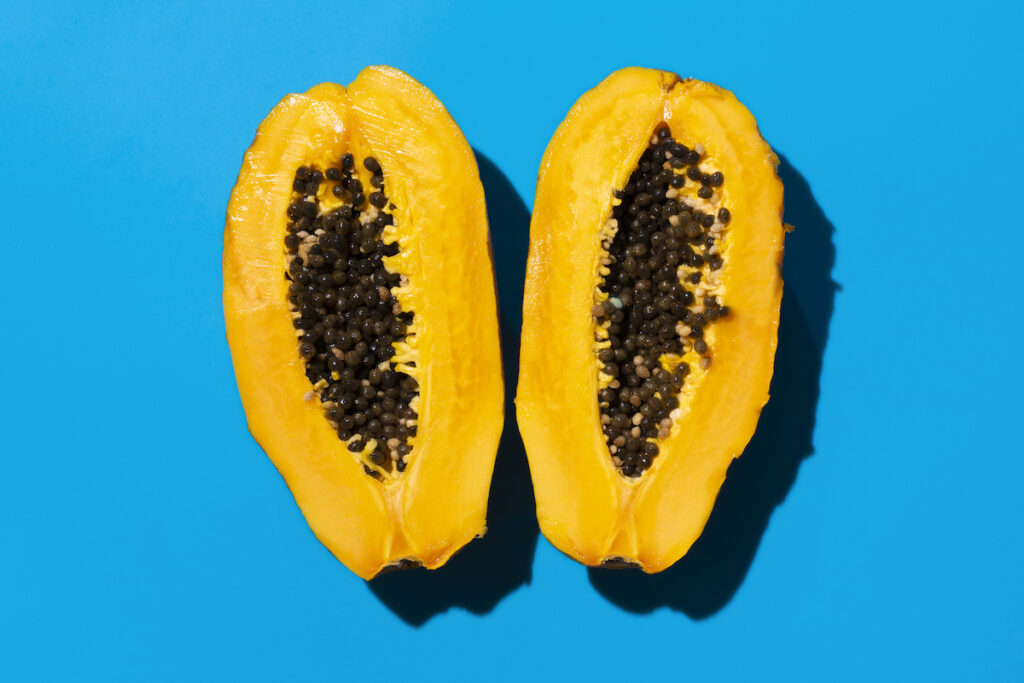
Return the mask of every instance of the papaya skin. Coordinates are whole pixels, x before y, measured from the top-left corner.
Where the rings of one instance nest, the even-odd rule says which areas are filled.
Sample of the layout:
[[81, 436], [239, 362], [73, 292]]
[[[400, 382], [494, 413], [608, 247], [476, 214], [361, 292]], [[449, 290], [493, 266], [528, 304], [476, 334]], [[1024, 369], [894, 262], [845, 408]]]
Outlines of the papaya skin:
[[[246, 155], [229, 203], [223, 248], [224, 301], [226, 328], [240, 394], [251, 433], [281, 473], [316, 536], [345, 565], [365, 580], [400, 562], [438, 568], [462, 546], [485, 532], [487, 496], [503, 419], [503, 386], [496, 307], [483, 191], [472, 150], [446, 110], [429, 90], [401, 71], [384, 65], [365, 68], [347, 88], [329, 82], [283, 99], [262, 122]], [[305, 374], [287, 299], [285, 235], [293, 174], [300, 165], [332, 165], [346, 152], [378, 159], [385, 173], [385, 192], [397, 208], [393, 211], [401, 252], [387, 264], [410, 279], [400, 298], [403, 309], [415, 312], [415, 350], [420, 390], [418, 433], [410, 464], [405, 474], [380, 481], [366, 474], [357, 456], [349, 452], [325, 418], [319, 399], [303, 400], [312, 387]]]
[[[761, 136], [751, 113], [726, 89], [664, 71], [631, 67], [615, 72], [579, 99], [554, 134], [541, 162], [531, 225], [516, 410], [533, 477], [540, 530], [559, 550], [587, 565], [635, 565], [647, 572], [660, 572], [684, 556], [704, 528], [731, 461], [740, 455], [752, 435], [767, 397], [773, 367], [782, 290], [783, 189], [776, 172], [778, 159]], [[623, 187], [659, 123], [667, 123], [674, 138], [689, 146], [703, 145], [708, 165], [724, 173], [723, 200], [733, 214], [722, 249], [725, 264], [720, 272], [731, 313], [709, 327], [706, 339], [715, 352], [711, 367], [694, 369], [679, 396], [682, 412], [650, 470], [635, 479], [624, 476], [614, 467], [601, 429], [592, 309], [601, 255], [599, 232], [613, 209], [613, 190]]]

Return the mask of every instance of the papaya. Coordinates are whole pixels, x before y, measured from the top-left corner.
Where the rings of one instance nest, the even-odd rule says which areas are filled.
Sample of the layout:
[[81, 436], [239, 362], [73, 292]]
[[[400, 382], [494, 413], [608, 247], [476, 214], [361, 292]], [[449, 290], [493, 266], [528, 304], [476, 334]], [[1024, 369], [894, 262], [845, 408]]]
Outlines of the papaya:
[[244, 160], [228, 206], [223, 246], [223, 298], [227, 337], [249, 430], [283, 477], [316, 537], [353, 572], [367, 580], [386, 569], [419, 565], [436, 569], [471, 539], [485, 533], [487, 498], [503, 417], [503, 385], [493, 273], [484, 195], [474, 154], [455, 122], [432, 92], [405, 73], [387, 66], [370, 66], [346, 87], [328, 82], [284, 98], [261, 123]]
[[782, 291], [781, 266], [784, 246], [783, 189], [777, 174], [778, 159], [761, 135], [753, 117], [731, 92], [711, 84], [655, 69], [627, 68], [612, 74], [576, 102], [554, 134], [542, 158], [531, 222], [516, 410], [534, 484], [540, 529], [555, 547], [589, 566], [636, 566], [652, 574], [679, 561], [702, 532], [731, 461], [743, 452], [767, 400], [774, 359]]

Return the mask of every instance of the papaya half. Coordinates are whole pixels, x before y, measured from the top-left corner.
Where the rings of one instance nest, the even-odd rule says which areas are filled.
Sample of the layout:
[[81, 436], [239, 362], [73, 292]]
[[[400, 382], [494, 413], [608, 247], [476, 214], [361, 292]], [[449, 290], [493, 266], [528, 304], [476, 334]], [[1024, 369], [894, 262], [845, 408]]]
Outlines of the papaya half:
[[682, 557], [702, 532], [731, 461], [743, 452], [767, 400], [773, 366], [782, 290], [783, 188], [776, 172], [778, 159], [760, 134], [753, 117], [731, 92], [711, 84], [654, 69], [628, 68], [614, 73], [578, 100], [554, 134], [541, 163], [531, 224], [516, 409], [534, 484], [540, 529], [557, 548], [586, 565], [638, 566], [648, 573], [663, 570]]
[[263, 121], [245, 158], [228, 206], [223, 252], [223, 295], [227, 336], [249, 429], [283, 476], [314, 533], [333, 554], [360, 577], [370, 578], [387, 568], [415, 565], [437, 568], [462, 546], [484, 532], [488, 491], [503, 420], [503, 386], [494, 285], [483, 190], [472, 150], [448, 112], [428, 89], [398, 69], [371, 65], [347, 87], [329, 83], [284, 98]]

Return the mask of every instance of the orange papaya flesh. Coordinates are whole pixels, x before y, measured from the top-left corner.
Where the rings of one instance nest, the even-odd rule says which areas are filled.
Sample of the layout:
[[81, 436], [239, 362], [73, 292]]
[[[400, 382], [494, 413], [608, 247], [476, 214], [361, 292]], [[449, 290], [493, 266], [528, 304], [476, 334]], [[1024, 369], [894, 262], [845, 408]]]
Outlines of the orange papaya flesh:
[[772, 372], [782, 288], [780, 271], [783, 249], [782, 186], [775, 171], [779, 161], [762, 137], [750, 112], [728, 91], [711, 84], [652, 69], [628, 68], [613, 74], [577, 102], [553, 136], [541, 164], [532, 219], [516, 414], [529, 458], [541, 531], [562, 551], [588, 565], [638, 566], [649, 572], [661, 571], [682, 557], [703, 530], [730, 462], [742, 453], [766, 401]]
[[487, 495], [503, 418], [503, 395], [497, 317], [483, 192], [472, 150], [444, 107], [427, 88], [392, 67], [367, 67], [348, 87], [327, 83], [285, 98], [263, 121], [245, 159], [228, 207], [223, 256], [225, 318], [236, 376], [250, 431], [279, 469], [315, 534], [340, 560], [361, 577], [369, 578], [388, 568], [421, 565], [435, 569], [472, 538], [484, 533]]

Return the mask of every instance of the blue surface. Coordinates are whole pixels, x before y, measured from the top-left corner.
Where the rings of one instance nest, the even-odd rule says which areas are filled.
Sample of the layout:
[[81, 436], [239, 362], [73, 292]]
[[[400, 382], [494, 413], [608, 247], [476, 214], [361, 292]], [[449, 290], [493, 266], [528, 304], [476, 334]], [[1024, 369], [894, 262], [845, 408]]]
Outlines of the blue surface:
[[[626, 12], [623, 3], [560, 8], [556, 3], [424, 3], [403, 11], [391, 4], [240, 3], [233, 7], [171, 3], [7, 3], [0, 10], [0, 68], [4, 258], [0, 509], [0, 680], [319, 680], [357, 675], [456, 680], [649, 676], [653, 680], [1021, 680], [1024, 660], [1020, 398], [1022, 220], [1008, 201], [1021, 197], [1021, 5], [764, 4], [754, 7], [697, 3], [672, 18], [664, 3]], [[221, 234], [228, 195], [257, 124], [282, 96], [330, 79], [348, 83], [365, 63], [394, 63], [434, 89], [479, 153], [491, 211], [507, 340], [516, 341], [528, 220], [537, 166], [549, 137], [576, 98], [616, 68], [638, 63], [673, 70], [731, 87], [754, 112], [767, 139], [783, 156], [791, 235], [775, 397], [746, 456], [733, 469], [705, 535], [681, 565], [656, 578], [587, 571], [537, 537], [529, 485], [514, 423], [509, 422], [492, 495], [491, 533], [437, 574], [394, 574], [367, 586], [315, 541], [279, 476], [246, 431], [224, 335], [220, 295]]]

